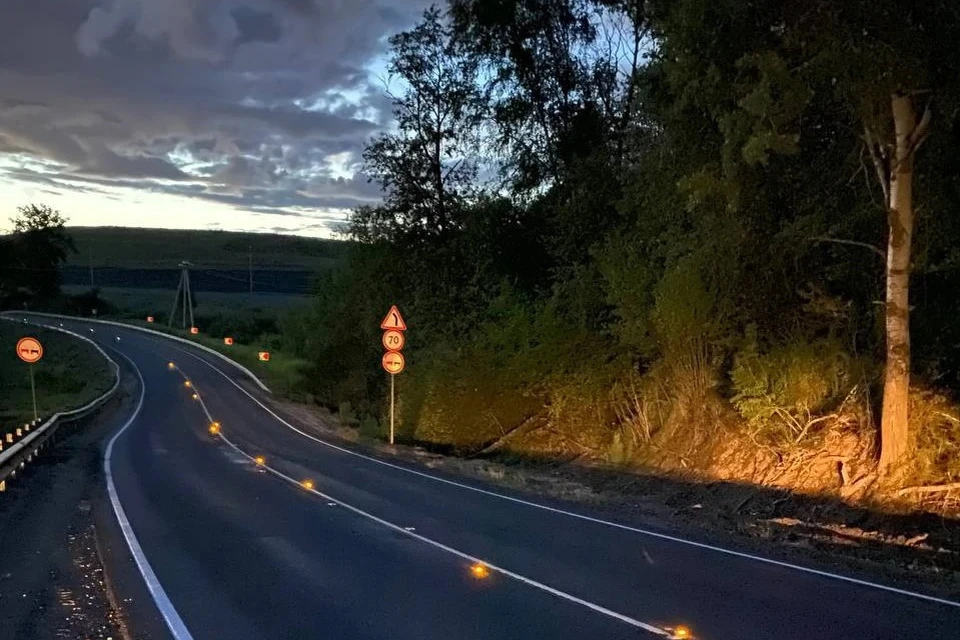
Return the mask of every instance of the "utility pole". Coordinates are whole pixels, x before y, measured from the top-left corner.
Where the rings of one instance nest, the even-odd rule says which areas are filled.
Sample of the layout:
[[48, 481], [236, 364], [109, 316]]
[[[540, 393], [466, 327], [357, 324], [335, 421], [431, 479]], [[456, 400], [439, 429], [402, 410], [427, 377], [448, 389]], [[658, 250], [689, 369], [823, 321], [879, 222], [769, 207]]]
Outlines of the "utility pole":
[[248, 256], [249, 278], [249, 295], [252, 297], [254, 289], [253, 282], [253, 276], [252, 253], [252, 245], [248, 245]]
[[179, 265], [181, 269], [181, 274], [175, 295], [173, 306], [168, 321], [168, 326], [172, 327], [178, 303], [182, 301], [181, 308], [181, 316], [182, 328], [187, 328], [187, 316], [189, 311], [190, 327], [194, 326], [194, 319], [191, 286], [190, 288], [189, 269], [191, 263], [187, 261], [182, 261]]

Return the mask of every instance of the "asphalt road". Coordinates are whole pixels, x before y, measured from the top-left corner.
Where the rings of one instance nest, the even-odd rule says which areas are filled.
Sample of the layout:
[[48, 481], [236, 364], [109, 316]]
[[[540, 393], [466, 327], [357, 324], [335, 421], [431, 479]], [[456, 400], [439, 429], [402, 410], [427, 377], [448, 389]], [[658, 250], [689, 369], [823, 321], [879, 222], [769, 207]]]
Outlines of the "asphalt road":
[[[599, 639], [670, 637], [667, 630], [684, 624], [702, 639], [960, 638], [960, 607], [675, 541], [502, 497], [503, 490], [467, 482], [490, 493], [472, 490], [328, 446], [285, 425], [230, 380], [243, 376], [215, 357], [185, 351], [185, 346], [126, 329], [64, 320], [64, 327], [78, 330], [130, 358], [143, 377], [143, 403], [138, 415], [115, 441], [110, 465], [118, 500], [156, 580], [154, 591], [182, 638], [211, 639], [319, 638], [344, 639], [554, 638]], [[221, 424], [226, 439], [209, 435], [206, 411]], [[471, 573], [474, 558], [493, 567], [483, 579]], [[193, 400], [181, 374], [189, 379], [204, 401]], [[259, 469], [250, 457], [260, 455], [271, 470]], [[310, 478], [314, 492], [295, 483]]]

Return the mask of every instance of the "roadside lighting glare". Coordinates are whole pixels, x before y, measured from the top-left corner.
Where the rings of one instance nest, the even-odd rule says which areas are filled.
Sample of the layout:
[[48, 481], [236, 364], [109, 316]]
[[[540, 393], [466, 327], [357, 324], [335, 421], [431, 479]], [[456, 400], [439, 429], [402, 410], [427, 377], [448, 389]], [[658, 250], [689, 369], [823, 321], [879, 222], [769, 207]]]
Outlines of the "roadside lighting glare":
[[169, 370], [171, 370], [175, 369], [175, 365], [176, 366], [174, 362], [168, 362], [167, 366]]
[[690, 631], [687, 627], [681, 625], [675, 628], [673, 632], [672, 638], [679, 640], [692, 640], [693, 637]]
[[192, 395], [192, 399], [197, 400], [199, 397], [197, 393], [193, 393]]
[[301, 482], [301, 485], [307, 490], [311, 490], [311, 492], [314, 488], [314, 483], [311, 479], [306, 479]]
[[480, 580], [485, 579], [490, 575], [489, 569], [484, 564], [480, 563], [475, 563], [470, 567], [470, 571], [473, 577]]
[[209, 427], [209, 431], [211, 435], [216, 435], [220, 433], [221, 427], [220, 422], [212, 422]]
[[263, 466], [265, 463], [265, 457], [261, 455], [259, 455], [255, 457], [255, 462], [257, 466]]
[[183, 385], [187, 388], [191, 388], [192, 387], [192, 383], [190, 380], [186, 380]]

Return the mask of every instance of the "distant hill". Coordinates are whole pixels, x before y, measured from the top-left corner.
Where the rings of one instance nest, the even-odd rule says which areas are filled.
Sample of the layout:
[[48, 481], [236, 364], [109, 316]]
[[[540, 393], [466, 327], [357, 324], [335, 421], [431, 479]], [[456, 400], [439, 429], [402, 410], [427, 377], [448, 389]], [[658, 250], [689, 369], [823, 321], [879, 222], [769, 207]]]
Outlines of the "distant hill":
[[68, 257], [67, 267], [102, 267], [149, 269], [175, 269], [180, 261], [188, 260], [199, 268], [216, 269], [246, 269], [248, 265], [248, 251], [252, 256], [254, 269], [320, 271], [336, 267], [342, 260], [347, 246], [347, 242], [283, 235], [233, 232], [210, 230], [178, 230], [114, 227], [69, 227], [68, 231], [73, 238], [78, 251]]

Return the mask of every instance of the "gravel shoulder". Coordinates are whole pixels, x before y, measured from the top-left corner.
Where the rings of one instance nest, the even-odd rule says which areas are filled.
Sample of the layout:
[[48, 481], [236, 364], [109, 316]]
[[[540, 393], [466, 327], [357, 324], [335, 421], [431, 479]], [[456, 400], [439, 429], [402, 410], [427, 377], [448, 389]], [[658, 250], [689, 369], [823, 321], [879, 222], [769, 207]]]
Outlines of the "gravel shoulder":
[[138, 390], [132, 378], [125, 374], [119, 393], [92, 416], [60, 427], [56, 435], [34, 461], [7, 483], [7, 490], [0, 497], [0, 640], [54, 639], [73, 640], [157, 640], [168, 637], [125, 545], [108, 500], [103, 475], [103, 450], [109, 437], [126, 421], [133, 410]]

